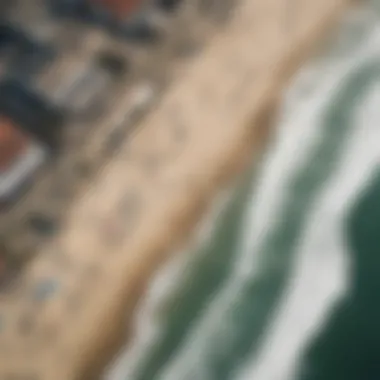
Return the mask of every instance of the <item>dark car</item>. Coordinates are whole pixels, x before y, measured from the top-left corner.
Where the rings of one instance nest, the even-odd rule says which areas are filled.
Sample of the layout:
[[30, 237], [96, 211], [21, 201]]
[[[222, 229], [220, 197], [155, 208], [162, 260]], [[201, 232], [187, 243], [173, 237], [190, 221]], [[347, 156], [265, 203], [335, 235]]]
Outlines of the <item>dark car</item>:
[[0, 83], [0, 115], [6, 115], [11, 119], [22, 129], [27, 133], [50, 149], [54, 150], [59, 148], [60, 137], [64, 120], [64, 113], [56, 107], [50, 104], [49, 101], [37, 93], [25, 83], [12, 77]]
[[33, 39], [30, 35], [26, 33], [19, 27], [10, 23], [0, 22], [0, 63], [2, 76], [9, 76], [22, 77], [25, 81], [31, 78], [46, 66], [45, 65], [53, 58], [54, 55], [53, 48]]

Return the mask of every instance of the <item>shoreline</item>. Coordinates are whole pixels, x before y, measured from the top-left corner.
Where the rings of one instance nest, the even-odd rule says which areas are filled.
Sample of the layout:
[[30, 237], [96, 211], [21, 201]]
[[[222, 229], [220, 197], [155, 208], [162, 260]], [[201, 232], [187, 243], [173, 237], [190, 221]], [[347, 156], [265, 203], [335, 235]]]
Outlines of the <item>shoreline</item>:
[[[151, 277], [175, 249], [187, 239], [193, 227], [218, 190], [226, 185], [264, 149], [266, 138], [270, 132], [271, 120], [284, 83], [303, 57], [309, 53], [310, 41], [317, 41], [344, 8], [348, 1], [321, 1], [317, 4], [304, 0], [310, 6], [301, 17], [300, 33], [291, 42], [297, 45], [297, 53], [290, 48], [288, 39], [284, 48], [284, 40], [274, 41], [272, 46], [259, 57], [245, 54], [253, 44], [266, 39], [257, 32], [257, 27], [264, 28], [270, 37], [282, 36], [277, 19], [265, 20], [254, 26], [245, 25], [257, 12], [251, 1], [242, 2], [241, 11], [244, 16], [241, 23], [237, 19], [193, 62], [182, 81], [171, 88], [158, 109], [152, 113], [144, 123], [142, 130], [126, 145], [86, 197], [80, 200], [68, 219], [67, 228], [55, 243], [51, 243], [31, 267], [25, 278], [26, 283], [33, 283], [47, 273], [61, 280], [61, 294], [45, 303], [44, 308], [37, 311], [40, 330], [53, 323], [59, 325], [59, 340], [53, 348], [49, 345], [35, 348], [39, 361], [32, 357], [20, 366], [20, 358], [1, 356], [0, 375], [11, 371], [37, 373], [42, 380], [94, 379], [121, 343], [120, 333], [126, 326], [126, 314], [130, 319]], [[167, 159], [168, 152], [176, 156], [151, 183], [139, 164], [139, 158], [150, 154]], [[172, 132], [178, 130], [178, 119], [173, 121], [173, 111], [183, 111], [175, 116], [185, 123], [185, 132], [190, 134], [190, 143], [178, 153], [178, 142], [169, 140]], [[132, 230], [124, 230], [131, 218], [130, 198], [126, 199], [126, 195], [132, 197], [134, 207], [138, 206], [135, 196], [143, 197], [141, 215], [136, 215]], [[11, 318], [17, 318], [24, 305], [24, 299], [22, 295], [13, 299], [8, 311]], [[50, 259], [58, 252], [72, 262], [75, 270], [63, 268]], [[98, 274], [87, 283], [79, 269], [87, 269], [86, 264], [98, 269]], [[67, 296], [80, 297], [76, 309], [67, 314]], [[268, 0], [263, 7], [268, 12], [278, 6], [280, 0]], [[238, 57], [238, 72], [229, 71], [230, 57]], [[205, 108], [200, 99], [206, 90], [210, 102]], [[9, 334], [8, 338], [20, 345], [26, 344], [24, 340]], [[253, 82], [250, 78], [257, 75], [255, 68], [258, 63], [263, 74]], [[231, 101], [231, 94], [239, 98]], [[241, 46], [236, 46], [236, 41], [241, 41]]]

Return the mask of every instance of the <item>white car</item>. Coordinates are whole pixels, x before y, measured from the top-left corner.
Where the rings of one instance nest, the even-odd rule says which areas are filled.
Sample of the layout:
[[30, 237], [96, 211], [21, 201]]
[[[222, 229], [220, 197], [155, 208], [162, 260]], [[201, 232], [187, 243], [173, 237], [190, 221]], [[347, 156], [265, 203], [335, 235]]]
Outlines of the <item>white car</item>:
[[45, 161], [47, 153], [43, 146], [37, 143], [30, 137], [13, 123], [8, 117], [0, 116], [0, 203], [4, 205], [14, 198], [19, 192], [32, 178], [36, 171]]

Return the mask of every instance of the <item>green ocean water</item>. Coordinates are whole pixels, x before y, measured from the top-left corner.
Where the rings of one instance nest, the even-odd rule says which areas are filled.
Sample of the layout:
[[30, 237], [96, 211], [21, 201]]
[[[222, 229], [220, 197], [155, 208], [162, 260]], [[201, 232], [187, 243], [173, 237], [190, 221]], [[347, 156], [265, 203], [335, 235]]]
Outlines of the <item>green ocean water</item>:
[[357, 379], [376, 380], [380, 378], [380, 323], [380, 305], [379, 301], [380, 281], [380, 236], [379, 232], [380, 220], [380, 170], [368, 188], [362, 195], [353, 208], [347, 221], [347, 231], [350, 241], [350, 254], [353, 262], [352, 289], [350, 293], [341, 303], [330, 319], [322, 334], [310, 346], [305, 354], [305, 365], [308, 369], [300, 379], [311, 380], [338, 380], [342, 379], [351, 380]]
[[[380, 202], [380, 18], [375, 14], [375, 4], [361, 11], [351, 12], [320, 57], [309, 63], [294, 81], [286, 96], [271, 146], [259, 168], [250, 168], [231, 191], [212, 224], [214, 228], [180, 266], [180, 275], [173, 277], [172, 284], [155, 305], [143, 307], [138, 338], [107, 376], [113, 380], [250, 380], [380, 380]], [[170, 284], [170, 271], [164, 275]]]

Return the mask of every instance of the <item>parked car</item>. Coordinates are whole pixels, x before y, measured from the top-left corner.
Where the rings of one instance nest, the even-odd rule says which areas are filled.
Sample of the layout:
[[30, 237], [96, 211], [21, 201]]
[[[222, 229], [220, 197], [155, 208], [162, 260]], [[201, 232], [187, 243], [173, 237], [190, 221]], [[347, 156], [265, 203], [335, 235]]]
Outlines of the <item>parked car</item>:
[[8, 23], [0, 23], [0, 58], [1, 76], [12, 76], [21, 78], [26, 81], [42, 70], [54, 56], [54, 52], [51, 47], [41, 42], [34, 39], [28, 34], [23, 31], [21, 27]]
[[3, 207], [16, 197], [33, 177], [36, 171], [39, 169], [46, 159], [47, 153], [42, 144], [37, 143], [32, 137], [25, 132], [11, 119], [3, 114], [0, 114], [0, 205]]

